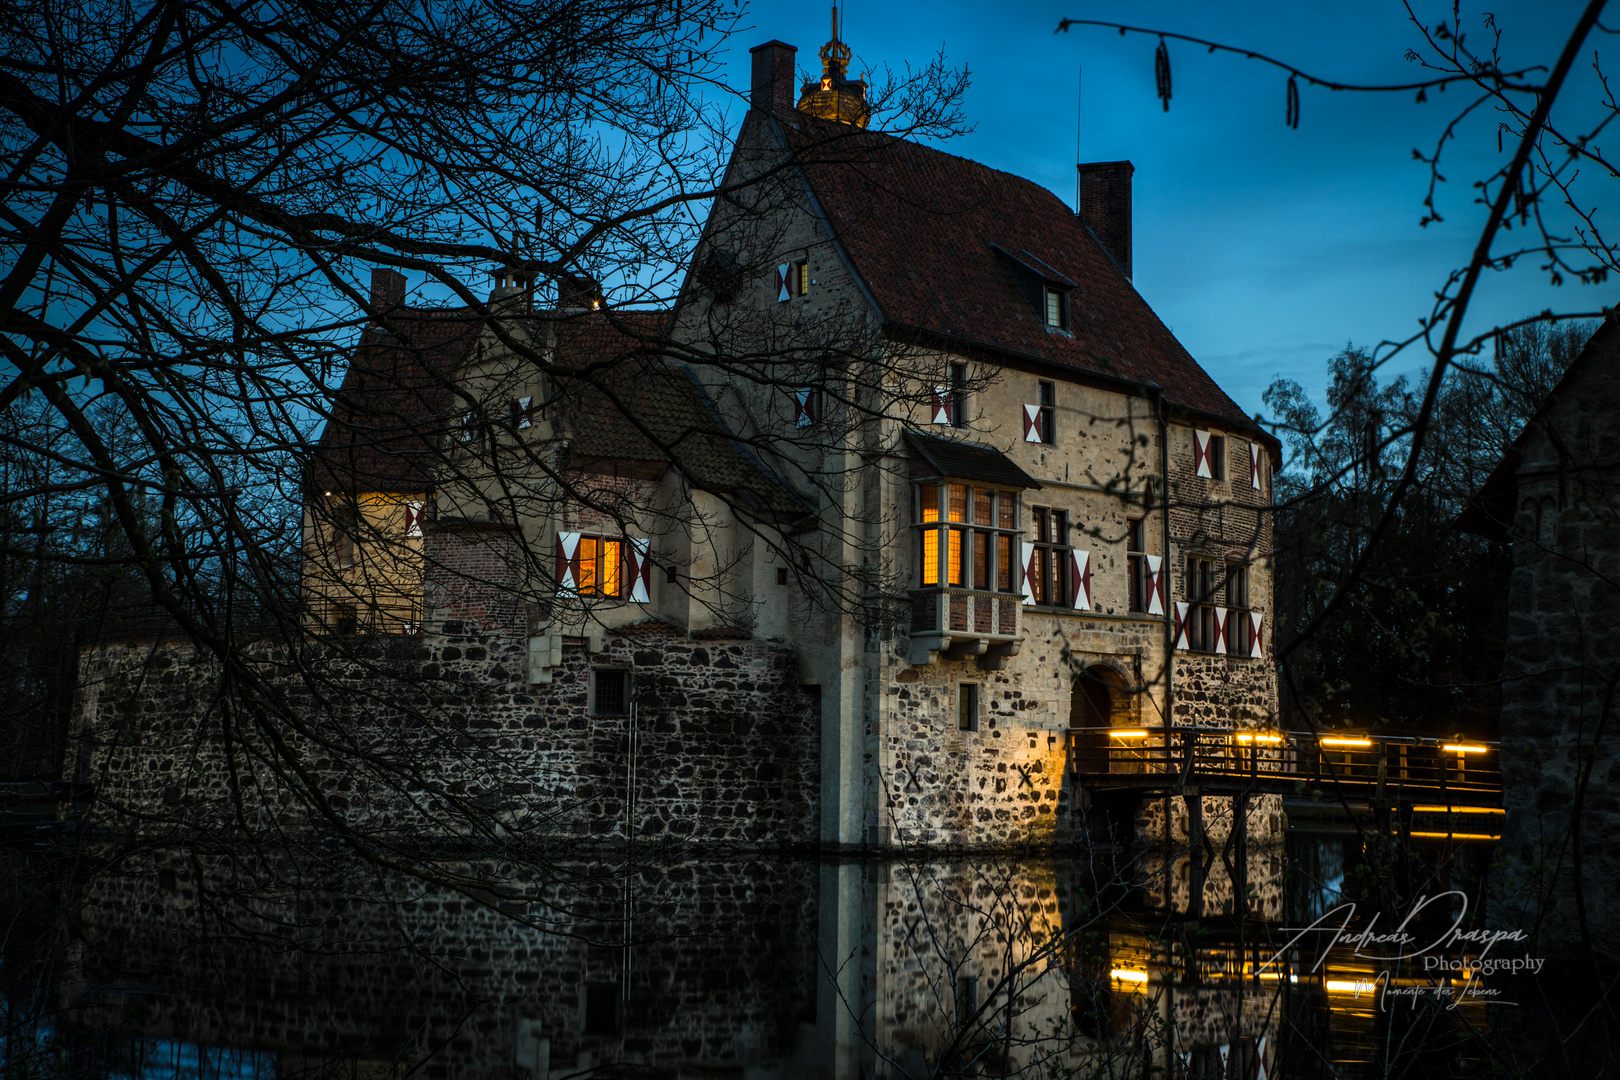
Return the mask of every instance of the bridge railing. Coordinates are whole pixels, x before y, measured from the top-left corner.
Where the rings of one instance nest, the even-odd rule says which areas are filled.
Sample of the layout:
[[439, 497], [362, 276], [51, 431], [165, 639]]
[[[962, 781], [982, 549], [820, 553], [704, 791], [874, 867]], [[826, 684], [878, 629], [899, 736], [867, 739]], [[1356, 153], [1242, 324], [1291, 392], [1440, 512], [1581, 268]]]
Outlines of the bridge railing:
[[1076, 728], [1069, 731], [1069, 769], [1078, 776], [1122, 778], [1133, 775], [1174, 774], [1193, 782], [1201, 778], [1294, 777], [1313, 787], [1347, 783], [1370, 795], [1398, 797], [1403, 790], [1430, 794], [1495, 792], [1501, 789], [1496, 745], [1477, 741], [1328, 733], [1289, 732], [1197, 727], [1162, 728]]

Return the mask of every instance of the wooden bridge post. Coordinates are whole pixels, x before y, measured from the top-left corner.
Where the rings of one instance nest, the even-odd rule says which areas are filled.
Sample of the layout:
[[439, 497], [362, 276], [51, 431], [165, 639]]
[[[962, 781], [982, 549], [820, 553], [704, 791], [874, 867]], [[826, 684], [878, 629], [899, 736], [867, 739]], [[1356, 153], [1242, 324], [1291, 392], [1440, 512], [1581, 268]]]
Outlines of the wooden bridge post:
[[1235, 913], [1240, 921], [1248, 918], [1247, 887], [1248, 880], [1247, 869], [1247, 806], [1248, 792], [1245, 788], [1232, 797], [1233, 824], [1236, 840], [1236, 879], [1234, 883], [1235, 901]]
[[1190, 889], [1188, 911], [1189, 918], [1201, 919], [1205, 872], [1204, 861], [1205, 834], [1202, 795], [1197, 786], [1185, 786], [1182, 791], [1188, 814], [1189, 860]]

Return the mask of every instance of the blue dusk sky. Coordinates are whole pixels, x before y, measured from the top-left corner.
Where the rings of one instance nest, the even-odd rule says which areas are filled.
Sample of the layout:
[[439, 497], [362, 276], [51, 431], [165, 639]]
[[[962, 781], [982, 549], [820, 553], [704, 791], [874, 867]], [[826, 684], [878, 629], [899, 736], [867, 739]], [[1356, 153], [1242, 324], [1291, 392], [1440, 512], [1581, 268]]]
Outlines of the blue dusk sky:
[[[1083, 66], [1080, 157], [1134, 162], [1134, 270], [1136, 287], [1193, 354], [1247, 411], [1259, 411], [1263, 388], [1281, 374], [1320, 394], [1326, 360], [1348, 342], [1369, 346], [1412, 335], [1451, 271], [1466, 264], [1486, 215], [1473, 184], [1512, 155], [1511, 140], [1497, 153], [1495, 115], [1482, 110], [1448, 151], [1438, 204], [1445, 221], [1419, 228], [1429, 171], [1411, 152], [1428, 151], [1467, 98], [1456, 88], [1417, 104], [1412, 93], [1338, 93], [1302, 85], [1300, 127], [1285, 127], [1285, 74], [1259, 63], [1171, 41], [1173, 98], [1166, 113], [1154, 93], [1153, 37], [1080, 27], [1055, 35], [1061, 17], [1113, 20], [1253, 48], [1335, 81], [1414, 82], [1423, 70], [1404, 55], [1422, 41], [1400, 3], [1057, 2], [1046, 0], [941, 5], [905, 0], [856, 0], [840, 9], [857, 70], [922, 66], [939, 51], [973, 73], [965, 107], [974, 132], [941, 145], [950, 151], [1037, 182], [1073, 202], [1077, 72]], [[1469, 46], [1485, 46], [1484, 11], [1495, 12], [1506, 64], [1553, 64], [1581, 8], [1574, 3], [1513, 1], [1468, 7], [1462, 11]], [[1507, 274], [1489, 275], [1476, 296], [1469, 330], [1543, 310], [1592, 311], [1614, 302], [1616, 284], [1552, 286], [1531, 261]], [[816, 50], [828, 38], [829, 8], [814, 4], [752, 6], [742, 29], [728, 44], [728, 78], [746, 92], [750, 46], [775, 38], [798, 46], [800, 67], [820, 73]], [[1590, 55], [1617, 39], [1598, 32], [1562, 99], [1566, 122], [1594, 116]], [[1413, 2], [1430, 27], [1449, 14], [1451, 5]], [[1427, 354], [1404, 354], [1391, 362], [1390, 374], [1418, 370]], [[1586, 189], [1590, 206], [1615, 197], [1613, 184]]]

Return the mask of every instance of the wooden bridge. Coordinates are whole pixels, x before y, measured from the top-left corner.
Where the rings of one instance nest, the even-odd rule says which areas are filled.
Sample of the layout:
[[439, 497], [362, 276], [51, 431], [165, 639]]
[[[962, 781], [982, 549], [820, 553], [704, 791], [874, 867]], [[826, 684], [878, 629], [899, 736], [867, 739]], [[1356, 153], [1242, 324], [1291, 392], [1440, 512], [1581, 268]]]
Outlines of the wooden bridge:
[[1162, 728], [1079, 728], [1069, 731], [1069, 769], [1074, 780], [1086, 789], [1166, 793], [1191, 790], [1206, 794], [1276, 794], [1343, 799], [1384, 806], [1425, 804], [1419, 809], [1486, 808], [1501, 806], [1501, 780], [1497, 744], [1476, 741], [1331, 733], [1313, 733], [1190, 727]]

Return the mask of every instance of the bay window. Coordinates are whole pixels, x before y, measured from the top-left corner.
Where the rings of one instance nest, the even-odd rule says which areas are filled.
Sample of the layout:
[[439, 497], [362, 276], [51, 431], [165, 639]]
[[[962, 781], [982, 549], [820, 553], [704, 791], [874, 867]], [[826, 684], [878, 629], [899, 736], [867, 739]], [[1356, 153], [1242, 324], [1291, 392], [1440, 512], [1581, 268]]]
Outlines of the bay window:
[[918, 583], [922, 587], [952, 587], [1004, 592], [1014, 592], [1013, 553], [1014, 527], [1017, 517], [1017, 492], [950, 482], [931, 482], [917, 485], [915, 527], [917, 534]]

